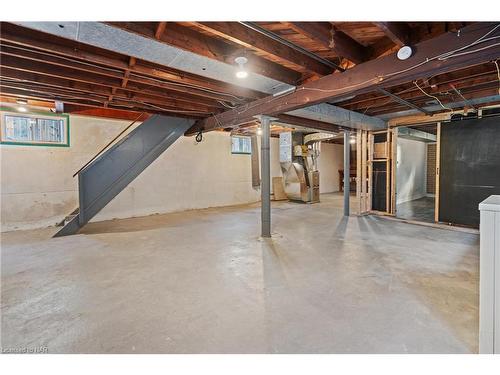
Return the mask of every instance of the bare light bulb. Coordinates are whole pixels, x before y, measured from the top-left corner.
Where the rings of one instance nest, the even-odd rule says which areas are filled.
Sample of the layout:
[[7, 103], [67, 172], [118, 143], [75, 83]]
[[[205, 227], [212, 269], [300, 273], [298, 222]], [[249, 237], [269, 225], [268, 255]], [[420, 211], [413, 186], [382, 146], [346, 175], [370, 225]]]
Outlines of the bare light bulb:
[[248, 77], [248, 73], [245, 69], [244, 65], [248, 62], [248, 59], [245, 57], [240, 56], [240, 57], [235, 58], [235, 61], [238, 65], [238, 70], [236, 73], [236, 77], [240, 79], [244, 79], [244, 78]]
[[259, 128], [257, 130], [257, 135], [262, 135], [262, 130], [263, 129]]
[[238, 72], [237, 70], [236, 77], [242, 79], [243, 79], [247, 77], [248, 76], [248, 72], [244, 70], [239, 70]]
[[356, 139], [355, 138], [351, 138], [350, 140], [350, 144], [352, 144], [356, 143]]
[[19, 108], [18, 106], [18, 111], [22, 112], [26, 112], [27, 111], [26, 107], [24, 107], [20, 106]]

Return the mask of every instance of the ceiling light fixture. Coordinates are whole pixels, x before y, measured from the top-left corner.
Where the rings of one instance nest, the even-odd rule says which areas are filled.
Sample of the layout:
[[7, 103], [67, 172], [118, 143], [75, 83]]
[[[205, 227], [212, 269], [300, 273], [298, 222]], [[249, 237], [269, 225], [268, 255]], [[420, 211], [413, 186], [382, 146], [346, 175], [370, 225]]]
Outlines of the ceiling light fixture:
[[246, 71], [244, 66], [248, 61], [249, 60], [245, 57], [240, 56], [240, 57], [235, 58], [235, 61], [238, 65], [238, 70], [236, 73], [236, 77], [240, 79], [243, 79], [247, 77], [248, 76], [248, 72]]
[[257, 130], [257, 135], [262, 135], [262, 129], [259, 127]]
[[20, 106], [19, 108], [18, 106], [18, 111], [23, 112], [27, 112], [27, 111], [26, 107], [24, 107]]

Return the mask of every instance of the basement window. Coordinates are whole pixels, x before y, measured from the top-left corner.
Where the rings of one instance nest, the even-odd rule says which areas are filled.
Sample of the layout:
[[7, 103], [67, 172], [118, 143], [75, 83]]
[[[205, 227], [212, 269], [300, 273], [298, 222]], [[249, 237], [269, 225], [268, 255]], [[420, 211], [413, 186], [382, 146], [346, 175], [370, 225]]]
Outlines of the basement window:
[[240, 136], [232, 136], [232, 150], [231, 148], [232, 154], [251, 154], [252, 152], [251, 143], [251, 139], [250, 137]]
[[33, 113], [29, 114], [23, 114], [16, 112], [7, 112], [1, 111], [1, 127], [0, 136], [2, 144], [21, 145], [61, 146], [69, 146], [69, 120], [67, 115], [45, 114], [37, 114]]

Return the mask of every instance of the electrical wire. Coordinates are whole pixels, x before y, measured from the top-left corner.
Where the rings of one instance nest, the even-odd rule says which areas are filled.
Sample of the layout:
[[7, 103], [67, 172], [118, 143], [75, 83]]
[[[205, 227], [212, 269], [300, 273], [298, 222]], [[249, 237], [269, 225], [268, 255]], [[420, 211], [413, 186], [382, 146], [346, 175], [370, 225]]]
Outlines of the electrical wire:
[[418, 85], [417, 81], [414, 81], [415, 86], [424, 94], [429, 97], [433, 98], [433, 99], [437, 100], [437, 101], [443, 109], [449, 110], [452, 114], [454, 112], [453, 109], [450, 108], [443, 105], [439, 98], [433, 95], [427, 93]]
[[[163, 111], [179, 113], [192, 113], [205, 114], [208, 113], [204, 111], [188, 110], [182, 110], [170, 109], [155, 105], [150, 103], [144, 102], [137, 102], [137, 103], [152, 107], [153, 108], [159, 109]], [[122, 100], [129, 101], [129, 100], [120, 98], [120, 100]], [[133, 102], [135, 101], [130, 101]]]
[[[142, 75], [131, 72], [129, 76], [133, 76], [139, 78], [149, 80], [160, 83], [165, 84], [181, 87], [190, 88], [232, 98], [238, 101], [245, 101], [245, 98], [224, 92], [206, 88], [196, 85], [169, 81], [165, 81]], [[57, 55], [57, 58], [63, 60], [84, 65], [109, 71], [111, 72], [123, 74], [123, 69], [111, 68], [109, 67], [88, 62], [69, 57]], [[4, 46], [6, 47], [33, 53], [34, 52], [46, 56], [53, 57], [54, 55], [46, 52], [9, 44]]]
[[212, 93], [219, 95], [233, 98], [239, 101], [243, 101], [246, 99], [235, 95], [218, 91], [190, 84], [181, 83], [168, 81], [164, 81], [150, 77], [144, 77], [140, 75], [138, 75], [134, 73], [130, 73], [130, 76], [134, 76], [147, 79], [153, 81], [161, 83], [170, 85], [196, 89], [202, 91]]
[[477, 112], [477, 110], [474, 105], [471, 104], [463, 95], [460, 90], [459, 90], [452, 84], [450, 84], [450, 85], [455, 93], [466, 103], [471, 106], [474, 111]]
[[[102, 104], [102, 101], [108, 99], [105, 96], [96, 94], [91, 94], [84, 97], [75, 95], [75, 93], [69, 92], [64, 92], [67, 90], [61, 89], [55, 94], [50, 92], [44, 91], [49, 89], [54, 90], [50, 86], [46, 88], [43, 84], [39, 87], [36, 83], [33, 88], [28, 84], [22, 82], [11, 81], [11, 83], [17, 83], [17, 86], [13, 86], [4, 84], [2, 86], [6, 88], [19, 89], [24, 91], [28, 91], [45, 95], [53, 99], [63, 98], [75, 100], [86, 100]], [[147, 106], [167, 112], [176, 113], [187, 113], [206, 114], [206, 111], [186, 110], [172, 109], [163, 107], [146, 102], [118, 97], [119, 101], [131, 103], [131, 105], [127, 105], [115, 103], [110, 104], [126, 108], [133, 108], [136, 104]], [[4, 81], [10, 81], [8, 79]], [[27, 84], [27, 87], [23, 86]]]
[[[124, 71], [116, 68], [111, 68], [107, 66], [103, 66], [88, 62], [84, 61], [77, 60], [77, 59], [64, 56], [57, 55], [56, 57], [59, 59], [77, 63], [93, 67], [99, 68], [113, 72], [120, 73]], [[34, 49], [27, 48], [15, 45], [6, 44], [4, 47], [15, 49], [33, 53], [33, 52], [50, 57], [54, 57], [54, 54]]]
[[498, 92], [500, 96], [500, 69], [498, 64], [498, 60], [494, 60], [496, 61], [493, 61], [496, 67], [497, 71], [497, 73], [499, 84]]
[[[293, 92], [285, 93], [278, 98], [282, 98], [295, 92], [301, 91], [301, 90], [322, 92], [327, 93], [332, 93], [358, 87], [374, 81], [380, 82], [389, 77], [392, 77], [415, 69], [421, 66], [437, 59], [445, 60], [451, 58], [459, 56], [459, 52], [479, 44], [493, 39], [500, 38], [500, 36], [497, 36], [485, 39], [489, 35], [499, 28], [500, 24], [496, 24], [492, 29], [482, 36], [469, 44], [453, 50], [435, 56], [431, 58], [427, 58], [419, 63], [404, 69], [386, 74], [382, 76], [377, 76], [352, 85], [334, 89], [330, 89], [310, 88], [302, 86], [298, 88]], [[247, 102], [242, 110], [237, 112], [238, 115], [243, 113], [262, 104], [261, 102], [250, 106]], [[477, 52], [483, 50], [496, 46], [498, 44], [492, 44], [476, 50], [462, 53], [460, 55]], [[274, 97], [265, 102], [267, 105], [279, 97]], [[428, 94], [424, 90], [424, 94]]]
[[446, 60], [452, 58], [461, 56], [469, 54], [474, 53], [487, 49], [500, 45], [500, 43], [496, 43], [480, 48], [471, 51], [467, 51], [455, 54], [450, 56], [445, 59], [443, 59], [441, 60]]
[[234, 109], [238, 107], [237, 106], [233, 106], [226, 103], [222, 101], [218, 100], [216, 101], [218, 102], [225, 107], [230, 109]]

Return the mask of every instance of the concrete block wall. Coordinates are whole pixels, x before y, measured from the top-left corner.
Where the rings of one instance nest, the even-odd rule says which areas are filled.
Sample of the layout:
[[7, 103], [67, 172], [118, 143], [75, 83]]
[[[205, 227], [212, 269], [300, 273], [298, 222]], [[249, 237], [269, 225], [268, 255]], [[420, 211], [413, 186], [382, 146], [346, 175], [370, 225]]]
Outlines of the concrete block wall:
[[[154, 162], [135, 180], [107, 205], [92, 221], [96, 221], [186, 210], [248, 203], [260, 200], [260, 191], [252, 188], [250, 155], [231, 154], [231, 139], [228, 133], [212, 132], [205, 135], [203, 143], [197, 144], [192, 137], [182, 137]], [[71, 176], [117, 134], [131, 122], [126, 121], [71, 115], [70, 120], [71, 147], [17, 146], [1, 145], [0, 151], [1, 163], [1, 230], [33, 229], [55, 225], [78, 206], [77, 179]], [[328, 162], [339, 157], [338, 145], [324, 145], [320, 159], [322, 192], [338, 191], [337, 164]], [[271, 141], [271, 177], [280, 176], [279, 153], [279, 141], [274, 137]]]

